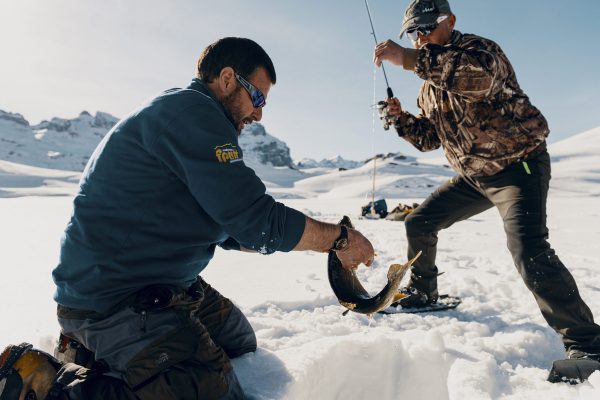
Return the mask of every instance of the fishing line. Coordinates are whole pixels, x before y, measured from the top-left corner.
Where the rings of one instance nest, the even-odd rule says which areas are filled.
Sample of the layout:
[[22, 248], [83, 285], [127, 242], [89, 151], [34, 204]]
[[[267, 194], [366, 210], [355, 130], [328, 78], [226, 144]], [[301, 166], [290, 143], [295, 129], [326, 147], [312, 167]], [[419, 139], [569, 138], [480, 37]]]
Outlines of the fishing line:
[[[372, 197], [371, 208], [371, 214], [374, 215], [375, 213], [375, 190], [376, 170], [377, 154], [376, 156], [375, 147], [376, 136], [375, 129], [375, 123], [377, 110], [375, 106], [372, 106], [372, 148], [373, 160], [372, 183], [372, 189], [371, 193]], [[377, 103], [376, 83], [377, 79], [377, 69], [374, 64], [373, 71], [373, 104]]]
[[[371, 202], [371, 215], [375, 217], [375, 198], [376, 176], [377, 155], [375, 152], [375, 110], [380, 106], [382, 102], [377, 103], [376, 88], [376, 67], [374, 64], [373, 83], [373, 96], [372, 129], [372, 144], [373, 162]], [[365, 4], [370, 24], [372, 30], [371, 33], [377, 46], [378, 43], [368, 2], [369, 1], [365, 0]], [[386, 88], [388, 98], [393, 97], [393, 92], [389, 84], [383, 62], [381, 65], [387, 89]], [[387, 126], [383, 127], [387, 130]]]

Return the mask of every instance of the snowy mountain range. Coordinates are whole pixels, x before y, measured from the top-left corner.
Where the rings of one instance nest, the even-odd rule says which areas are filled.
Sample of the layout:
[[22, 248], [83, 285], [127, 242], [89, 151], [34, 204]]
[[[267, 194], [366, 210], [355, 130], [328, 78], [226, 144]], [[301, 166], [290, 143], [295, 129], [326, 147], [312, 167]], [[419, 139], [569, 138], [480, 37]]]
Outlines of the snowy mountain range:
[[[329, 198], [371, 198], [373, 189], [373, 176], [375, 172], [375, 196], [379, 198], [424, 198], [437, 186], [455, 173], [445, 165], [445, 160], [419, 159], [397, 153], [382, 154], [362, 162], [346, 160], [339, 156], [319, 161], [306, 158], [294, 163], [290, 155], [290, 149], [285, 143], [269, 134], [263, 125], [255, 123], [246, 127], [240, 137], [240, 145], [244, 151], [244, 160], [266, 184], [269, 193], [278, 199]], [[74, 119], [55, 118], [31, 126], [22, 115], [0, 111], [0, 176], [6, 196], [23, 195], [35, 193], [35, 188], [41, 186], [54, 188], [56, 194], [70, 193], [77, 180], [77, 172], [82, 171], [87, 161], [97, 144], [116, 122], [116, 118], [107, 113], [97, 112], [95, 116], [84, 111]], [[593, 167], [600, 151], [600, 128], [596, 128], [550, 146], [550, 151], [553, 161], [553, 179], [550, 185], [566, 195], [581, 194], [599, 195], [600, 170]], [[19, 175], [29, 176], [32, 182], [24, 184], [22, 179], [17, 187], [11, 183]]]
[[[56, 118], [32, 126], [21, 114], [0, 110], [0, 160], [4, 160], [37, 167], [71, 171], [82, 171], [94, 149], [107, 132], [118, 122], [118, 118], [103, 112], [97, 112], [94, 116], [86, 111], [81, 112], [78, 117], [72, 119]], [[245, 160], [251, 165], [261, 165], [305, 170], [317, 168], [351, 169], [361, 166], [364, 162], [348, 160], [338, 156], [317, 161], [310, 158], [304, 158], [295, 163], [290, 156], [290, 150], [286, 143], [269, 134], [261, 123], [254, 123], [245, 127], [239, 140], [244, 153]]]
[[297, 168], [303, 169], [322, 168], [335, 168], [350, 169], [355, 168], [363, 164], [363, 162], [356, 161], [352, 160], [347, 160], [342, 157], [338, 155], [339, 156], [323, 159], [320, 161], [310, 158], [303, 158], [297, 161], [296, 164]]
[[[70, 194], [77, 179], [77, 173], [83, 170], [91, 154], [104, 135], [117, 123], [118, 119], [110, 114], [99, 112], [94, 116], [84, 110], [74, 119], [55, 118], [33, 126], [20, 114], [0, 111], [0, 174], [5, 176], [0, 181], [7, 182], [3, 189], [9, 197], [20, 193], [26, 195], [36, 194], [39, 187], [53, 187], [55, 194]], [[239, 139], [240, 145], [244, 152], [244, 160], [265, 183], [270, 194], [281, 199], [340, 196], [347, 197], [358, 197], [371, 196], [374, 158], [362, 162], [347, 160], [339, 156], [317, 161], [305, 158], [295, 164], [290, 155], [290, 149], [284, 142], [269, 134], [262, 124], [256, 123], [246, 126]], [[409, 157], [399, 154], [377, 155], [376, 195], [389, 197], [424, 196], [437, 184], [446, 179], [451, 171], [438, 165], [420, 164], [415, 157]], [[31, 177], [25, 186], [15, 187], [12, 183], [18, 175]], [[19, 165], [28, 167], [23, 169]]]
[[[118, 118], [106, 113], [98, 112], [93, 116], [84, 110], [79, 116], [72, 119], [54, 118], [36, 125], [31, 125], [21, 114], [7, 112], [0, 110], [0, 159], [26, 165], [53, 169], [73, 171], [82, 171], [94, 149], [107, 132], [118, 122]], [[244, 152], [245, 159], [252, 164], [261, 164], [282, 167], [295, 168], [288, 146], [282, 141], [268, 134], [263, 125], [256, 123], [246, 127], [240, 137], [240, 144]]]
[[21, 114], [11, 113], [0, 110], [0, 159], [38, 167], [74, 171], [82, 171], [89, 157], [101, 139], [118, 120], [110, 114], [99, 112], [94, 116], [84, 110], [78, 117], [73, 119], [53, 118], [49, 121], [44, 121], [36, 125], [31, 125]]

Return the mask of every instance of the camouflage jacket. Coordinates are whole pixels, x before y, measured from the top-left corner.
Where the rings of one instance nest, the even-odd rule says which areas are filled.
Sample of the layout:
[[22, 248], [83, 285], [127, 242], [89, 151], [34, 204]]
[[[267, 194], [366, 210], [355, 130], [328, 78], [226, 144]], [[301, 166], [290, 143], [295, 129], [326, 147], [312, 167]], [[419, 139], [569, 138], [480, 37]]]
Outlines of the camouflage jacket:
[[442, 146], [445, 154], [452, 167], [461, 175], [474, 176], [488, 176], [493, 175], [541, 147], [549, 133], [546, 120], [539, 110], [530, 103], [529, 99], [520, 88], [511, 64], [499, 46], [490, 40], [470, 34], [463, 34], [455, 30], [449, 43], [445, 47], [428, 43], [412, 54], [416, 54], [414, 72], [424, 80], [417, 102], [421, 112], [418, 117], [403, 111], [395, 123], [397, 133], [421, 151], [430, 151]]

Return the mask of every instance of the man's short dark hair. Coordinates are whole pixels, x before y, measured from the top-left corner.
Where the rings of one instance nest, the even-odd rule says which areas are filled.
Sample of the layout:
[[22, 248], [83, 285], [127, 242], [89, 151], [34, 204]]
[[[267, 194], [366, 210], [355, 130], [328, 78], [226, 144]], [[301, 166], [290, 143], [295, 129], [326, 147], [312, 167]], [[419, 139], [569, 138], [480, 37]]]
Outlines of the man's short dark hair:
[[206, 83], [211, 82], [218, 77], [222, 69], [226, 67], [230, 67], [234, 69], [236, 73], [246, 77], [250, 76], [258, 67], [264, 67], [272, 83], [276, 84], [276, 73], [271, 59], [262, 47], [255, 42], [247, 38], [227, 37], [218, 40], [205, 48], [200, 57], [197, 64], [197, 77], [202, 81]]

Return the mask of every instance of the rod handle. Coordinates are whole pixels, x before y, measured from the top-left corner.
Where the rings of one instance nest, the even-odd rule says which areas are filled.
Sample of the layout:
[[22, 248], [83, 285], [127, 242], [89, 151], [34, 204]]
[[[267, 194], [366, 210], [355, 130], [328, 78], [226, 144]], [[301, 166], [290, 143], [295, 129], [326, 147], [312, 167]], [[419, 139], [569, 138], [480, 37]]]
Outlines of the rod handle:
[[390, 98], [394, 97], [392, 89], [388, 86], [387, 89], [387, 94], [388, 98]]

